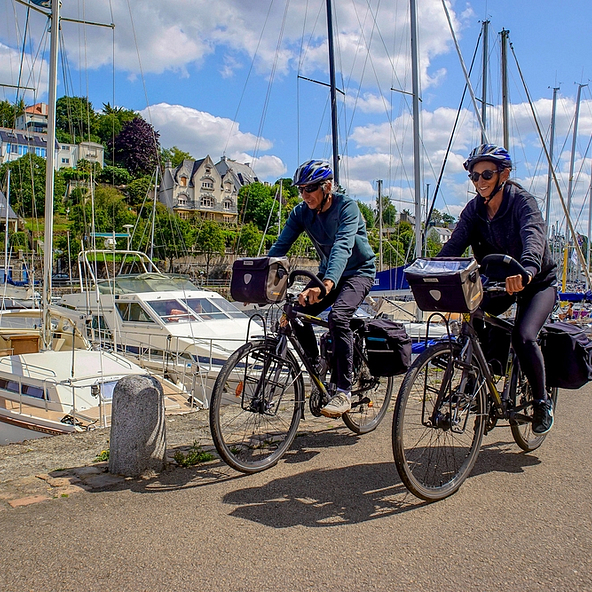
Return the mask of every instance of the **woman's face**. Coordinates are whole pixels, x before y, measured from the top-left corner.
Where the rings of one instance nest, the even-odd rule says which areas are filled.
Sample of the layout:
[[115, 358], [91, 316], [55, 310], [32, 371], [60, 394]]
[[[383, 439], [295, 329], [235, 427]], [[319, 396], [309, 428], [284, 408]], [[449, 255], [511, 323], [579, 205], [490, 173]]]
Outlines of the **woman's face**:
[[[479, 179], [472, 181], [477, 192], [484, 198], [492, 197], [491, 192], [498, 186], [505, 182], [509, 177], [510, 171], [506, 167], [499, 172], [496, 165], [494, 162], [486, 161], [480, 161], [473, 166], [471, 173], [479, 173]], [[490, 180], [485, 179], [481, 174], [486, 171], [491, 171], [494, 173]]]

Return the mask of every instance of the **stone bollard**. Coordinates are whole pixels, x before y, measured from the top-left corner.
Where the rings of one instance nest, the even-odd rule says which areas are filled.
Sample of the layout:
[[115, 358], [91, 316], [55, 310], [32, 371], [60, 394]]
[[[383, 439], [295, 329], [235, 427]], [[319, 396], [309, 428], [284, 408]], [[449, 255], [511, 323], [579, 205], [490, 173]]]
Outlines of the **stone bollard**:
[[116, 384], [113, 395], [110, 439], [109, 472], [130, 477], [138, 477], [148, 472], [164, 470], [166, 464], [166, 428], [164, 402], [162, 385], [153, 377], [132, 375], [120, 379]]

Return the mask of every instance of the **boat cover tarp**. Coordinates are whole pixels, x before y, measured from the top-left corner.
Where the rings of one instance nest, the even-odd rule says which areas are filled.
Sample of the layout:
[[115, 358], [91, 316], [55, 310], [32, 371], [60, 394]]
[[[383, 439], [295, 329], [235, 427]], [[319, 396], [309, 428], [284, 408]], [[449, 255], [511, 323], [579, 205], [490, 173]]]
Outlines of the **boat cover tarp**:
[[405, 277], [404, 270], [406, 266], [400, 266], [377, 273], [374, 285], [371, 289], [371, 291], [397, 290], [409, 290], [409, 285]]

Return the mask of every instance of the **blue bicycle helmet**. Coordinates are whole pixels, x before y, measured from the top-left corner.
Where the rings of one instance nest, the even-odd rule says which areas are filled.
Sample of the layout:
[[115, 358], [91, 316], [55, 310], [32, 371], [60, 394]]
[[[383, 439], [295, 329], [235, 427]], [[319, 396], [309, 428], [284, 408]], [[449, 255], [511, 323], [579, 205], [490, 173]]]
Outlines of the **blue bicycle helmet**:
[[507, 150], [503, 147], [491, 144], [482, 144], [472, 150], [468, 158], [463, 164], [465, 170], [471, 172], [475, 164], [481, 161], [490, 161], [495, 163], [499, 169], [507, 168], [512, 169], [512, 163], [511, 158]]
[[310, 160], [299, 166], [295, 173], [292, 185], [295, 186], [305, 186], [333, 179], [333, 171], [328, 162], [320, 160]]

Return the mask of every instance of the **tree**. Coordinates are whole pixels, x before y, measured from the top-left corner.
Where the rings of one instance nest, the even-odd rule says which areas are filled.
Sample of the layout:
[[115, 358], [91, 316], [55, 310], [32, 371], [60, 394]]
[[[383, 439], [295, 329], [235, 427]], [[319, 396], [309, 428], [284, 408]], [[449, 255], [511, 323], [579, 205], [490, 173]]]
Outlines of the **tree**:
[[216, 254], [224, 255], [225, 247], [224, 235], [219, 224], [210, 220], [203, 220], [199, 228], [195, 241], [195, 246], [198, 251], [206, 256], [206, 280], [209, 276], [211, 258]]
[[177, 167], [185, 160], [195, 160], [189, 153], [181, 150], [176, 146], [171, 147], [173, 148], [167, 149], [162, 149], [161, 154], [161, 162], [164, 163], [170, 162], [173, 167]]
[[259, 248], [261, 244], [262, 234], [253, 223], [247, 223], [240, 229], [236, 254], [251, 256], [257, 256], [259, 252]]
[[243, 223], [253, 222], [259, 230], [265, 230], [268, 221], [273, 222], [270, 217], [275, 215], [277, 220], [278, 203], [275, 198], [275, 189], [258, 182], [242, 187], [239, 191], [238, 202], [238, 206], [240, 217], [239, 221]]
[[447, 229], [450, 225], [455, 223], [455, 218], [449, 214], [447, 213], [443, 213], [442, 216], [442, 222]]
[[125, 124], [121, 131], [115, 139], [114, 148], [115, 163], [125, 168], [135, 177], [153, 173], [157, 165], [159, 150], [159, 134], [150, 124], [139, 116]]
[[117, 186], [127, 184], [133, 179], [127, 170], [123, 168], [114, 166], [106, 165], [97, 177], [98, 182], [107, 183]]
[[[136, 216], [131, 212], [122, 193], [113, 187], [99, 186], [94, 191], [94, 232], [122, 232], [125, 224], [133, 224]], [[93, 218], [92, 204], [88, 193], [81, 192], [74, 195], [75, 201], [70, 209], [69, 218], [73, 232], [77, 236], [81, 236], [90, 232], [90, 222]]]
[[137, 112], [120, 107], [113, 107], [108, 103], [104, 103], [102, 113], [97, 115], [96, 132], [102, 143], [106, 146], [107, 150], [105, 156], [105, 161], [113, 162], [113, 158], [112, 151], [114, 139], [120, 134], [124, 125], [138, 116]]
[[372, 229], [375, 225], [375, 218], [374, 213], [370, 207], [366, 204], [360, 201], [357, 201], [361, 213], [364, 218], [366, 223], [367, 229]]
[[135, 206], [140, 206], [144, 203], [148, 196], [150, 191], [154, 189], [153, 177], [149, 176], [143, 176], [129, 182], [125, 189], [130, 205]]
[[[5, 164], [0, 169], [0, 178], [5, 179], [7, 170], [11, 169], [11, 203], [15, 211], [24, 217], [43, 216], [45, 204], [45, 193], [46, 163], [45, 159], [32, 153], [29, 153], [16, 160]], [[59, 173], [55, 175], [54, 190], [54, 209], [61, 204], [62, 198], [65, 193], [65, 184], [63, 176]]]
[[18, 103], [13, 104], [5, 100], [0, 101], [0, 127], [10, 128], [14, 128], [17, 116], [18, 117], [24, 113], [25, 105], [23, 99], [20, 99]]
[[100, 139], [96, 134], [97, 115], [94, 110], [90, 101], [85, 97], [72, 97], [64, 96], [56, 101], [56, 131], [60, 132], [58, 140], [64, 142], [77, 144], [83, 141], [100, 141]]
[[[383, 224], [387, 227], [393, 227], [396, 222], [396, 217], [397, 211], [389, 196], [381, 196], [382, 206], [382, 218]], [[379, 215], [378, 200], [377, 205], [376, 220], [378, 220]]]
[[[190, 222], [180, 218], [173, 213], [169, 212], [167, 208], [162, 204], [158, 203], [156, 209], [154, 248], [160, 258], [164, 260], [169, 259], [169, 271], [172, 272], [173, 268], [174, 259], [183, 256], [192, 245], [194, 240], [194, 230]], [[150, 219], [146, 221], [146, 226], [151, 226], [151, 215]], [[146, 231], [143, 233], [147, 236], [150, 234]], [[146, 245], [145, 249], [149, 250], [149, 245]]]

